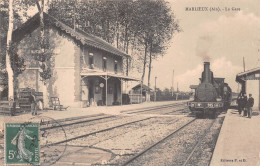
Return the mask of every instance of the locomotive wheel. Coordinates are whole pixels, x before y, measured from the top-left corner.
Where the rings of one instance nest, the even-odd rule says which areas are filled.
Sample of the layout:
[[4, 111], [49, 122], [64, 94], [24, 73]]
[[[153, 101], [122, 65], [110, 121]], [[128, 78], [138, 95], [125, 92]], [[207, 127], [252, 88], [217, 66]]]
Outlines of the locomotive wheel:
[[196, 118], [200, 119], [204, 119], [205, 117], [205, 113], [203, 112], [201, 113], [196, 113]]
[[217, 112], [216, 111], [212, 111], [210, 114], [210, 119], [215, 119], [217, 116]]

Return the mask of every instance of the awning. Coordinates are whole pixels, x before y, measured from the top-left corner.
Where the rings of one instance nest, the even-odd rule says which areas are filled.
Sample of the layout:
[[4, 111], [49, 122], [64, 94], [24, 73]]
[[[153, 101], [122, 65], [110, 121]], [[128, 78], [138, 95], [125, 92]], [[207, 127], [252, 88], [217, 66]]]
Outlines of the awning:
[[84, 77], [85, 75], [85, 77], [90, 76], [104, 76], [118, 78], [129, 81], [141, 81], [140, 79], [128, 76], [121, 75], [117, 74], [115, 74], [107, 72], [84, 72], [84, 71], [79, 74]]
[[254, 72], [259, 72], [260, 71], [260, 67], [252, 69], [251, 69], [244, 72], [238, 73], [237, 75], [238, 77], [242, 76], [253, 73]]
[[140, 89], [141, 89], [141, 85], [142, 86], [142, 90], [151, 91], [152, 89], [147, 86], [143, 84], [141, 84], [143, 85], [139, 84], [132, 88], [133, 90]]
[[236, 81], [240, 83], [245, 82], [247, 80], [260, 80], [260, 67], [252, 69], [251, 69], [244, 72], [238, 73], [236, 77]]

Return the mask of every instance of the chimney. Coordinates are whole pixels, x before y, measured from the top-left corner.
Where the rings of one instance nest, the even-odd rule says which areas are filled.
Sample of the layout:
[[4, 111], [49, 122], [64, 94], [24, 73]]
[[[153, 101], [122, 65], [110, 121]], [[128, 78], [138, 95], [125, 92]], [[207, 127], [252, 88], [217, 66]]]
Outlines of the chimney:
[[204, 82], [211, 83], [211, 77], [210, 66], [210, 62], [204, 62], [204, 73], [203, 71], [204, 75], [204, 79], [202, 81]]

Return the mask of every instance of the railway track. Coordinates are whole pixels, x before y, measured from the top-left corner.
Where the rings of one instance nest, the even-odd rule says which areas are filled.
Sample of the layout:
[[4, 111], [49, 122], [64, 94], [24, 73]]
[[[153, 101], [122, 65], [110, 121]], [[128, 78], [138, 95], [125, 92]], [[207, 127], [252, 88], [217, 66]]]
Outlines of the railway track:
[[138, 158], [154, 147], [158, 145], [164, 141], [168, 139], [177, 133], [181, 130], [185, 128], [187, 126], [191, 124], [197, 120], [195, 118], [191, 120], [183, 125], [182, 126], [171, 133], [157, 142], [148, 147], [139, 153], [137, 154], [133, 157], [128, 160], [124, 163], [123, 162], [122, 166], [125, 166], [131, 163]]
[[[41, 131], [53, 129], [61, 127], [65, 127], [70, 126], [77, 124], [86, 123], [100, 120], [107, 119], [111, 119], [116, 117], [116, 115], [101, 114], [97, 114], [95, 115], [85, 116], [68, 118], [57, 120], [45, 121], [41, 122]], [[172, 104], [159, 106], [144, 108], [140, 109], [136, 109], [140, 111], [132, 110], [123, 111], [123, 113], [124, 113], [128, 114], [153, 112], [154, 113], [159, 112], [165, 109], [174, 108], [178, 107], [183, 105], [184, 106], [186, 102], [182, 102], [180, 103]], [[179, 110], [173, 110], [175, 111], [170, 110], [171, 112], [175, 112]], [[60, 125], [53, 125], [51, 124], [56, 124], [55, 123]], [[168, 112], [164, 113], [162, 114], [167, 114]], [[181, 110], [183, 109], [178, 109]], [[158, 110], [159, 109], [161, 110]]]
[[154, 117], [147, 117], [149, 118], [145, 118], [137, 120], [136, 120], [126, 123], [125, 123], [118, 125], [110, 127], [96, 131], [88, 133], [81, 135], [75, 137], [60, 141], [53, 143], [43, 146], [43, 148], [46, 147], [60, 144], [65, 143], [78, 139], [86, 137], [97, 134], [103, 132], [104, 132], [118, 128], [128, 125], [139, 122], [147, 120], [152, 118]]
[[142, 112], [136, 114], [156, 114], [163, 115], [167, 115], [168, 112], [170, 114], [171, 113], [180, 111], [184, 109], [184, 106], [182, 105], [180, 106], [171, 107], [167, 108], [163, 108], [155, 110]]
[[122, 113], [131, 114], [141, 113], [145, 113], [150, 112], [148, 113], [153, 112], [157, 112], [159, 108], [159, 111], [162, 111], [162, 109], [177, 108], [175, 107], [181, 106], [185, 106], [186, 102], [180, 102], [182, 103], [177, 103], [173, 104], [165, 105], [153, 107], [151, 107], [143, 109], [133, 110], [135, 111], [131, 110], [130, 110], [122, 112]]
[[[179, 139], [179, 133], [183, 133], [180, 135], [182, 135], [188, 131], [191, 131], [194, 127], [198, 129], [196, 126], [201, 123], [201, 121], [197, 119], [193, 119], [168, 135], [157, 142], [148, 147], [139, 153], [135, 155], [122, 164], [123, 166], [128, 165], [134, 165], [153, 164], [157, 165], [158, 163], [169, 165], [180, 165], [185, 166], [192, 165], [197, 162], [204, 161], [204, 159], [202, 158], [197, 158], [199, 154], [204, 153], [201, 148], [201, 147], [205, 147], [210, 140], [204, 138], [208, 138], [212, 130], [211, 130], [214, 124], [216, 124], [216, 119], [210, 120], [208, 120], [207, 124], [198, 137], [188, 137], [185, 139], [189, 140], [193, 140], [195, 141], [188, 145], [188, 147], [184, 148], [183, 151], [178, 152], [179, 154], [177, 158], [176, 158], [172, 156], [171, 158], [170, 151], [166, 150], [162, 153], [162, 151], [157, 149], [163, 149], [169, 146], [173, 148], [173, 152], [175, 148], [176, 148], [173, 143], [174, 142]], [[156, 158], [168, 152], [170, 153], [170, 154], [167, 154], [168, 157], [160, 159]], [[160, 160], [165, 161], [165, 164], [164, 162], [160, 162]], [[215, 145], [212, 148], [214, 149]], [[212, 154], [209, 155], [212, 156]], [[159, 153], [160, 155], [157, 154]], [[149, 162], [144, 162], [147, 161]]]
[[[77, 124], [86, 123], [99, 120], [106, 119], [110, 119], [116, 117], [115, 115], [98, 114], [96, 115], [90, 116], [86, 116], [70, 118], [54, 121], [41, 122], [41, 126], [42, 126], [40, 130], [42, 131], [47, 130], [53, 129], [61, 127], [71, 126]], [[58, 125], [52, 125], [54, 124], [60, 124]], [[44, 127], [45, 126], [47, 127]]]
[[189, 155], [185, 161], [182, 166], [187, 166], [194, 153], [198, 148], [203, 140], [204, 140], [206, 136], [209, 132], [212, 127], [216, 121], [216, 119], [212, 120], [212, 121], [208, 129], [204, 131], [203, 135], [202, 135], [193, 148]]

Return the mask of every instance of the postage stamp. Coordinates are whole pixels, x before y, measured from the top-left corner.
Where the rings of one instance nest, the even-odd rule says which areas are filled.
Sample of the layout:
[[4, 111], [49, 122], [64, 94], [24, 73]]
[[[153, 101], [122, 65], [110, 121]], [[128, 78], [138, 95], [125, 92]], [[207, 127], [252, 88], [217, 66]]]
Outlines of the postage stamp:
[[5, 143], [4, 141], [5, 147], [5, 164], [8, 165], [39, 165], [40, 163], [40, 143], [39, 134], [40, 124], [38, 123], [5, 123]]

